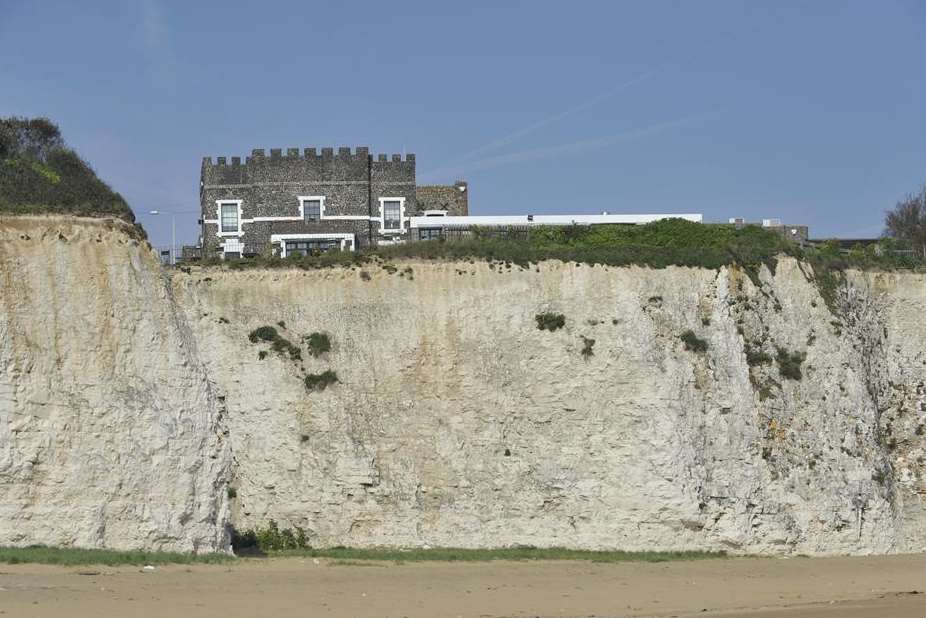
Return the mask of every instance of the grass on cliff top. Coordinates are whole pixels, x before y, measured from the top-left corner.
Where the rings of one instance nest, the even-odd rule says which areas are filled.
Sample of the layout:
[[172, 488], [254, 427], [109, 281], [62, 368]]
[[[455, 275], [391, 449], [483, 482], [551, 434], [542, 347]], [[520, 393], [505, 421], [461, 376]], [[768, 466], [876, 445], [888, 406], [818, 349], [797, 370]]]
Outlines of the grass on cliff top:
[[58, 214], [92, 217], [115, 217], [133, 224], [134, 215], [123, 197], [111, 189], [75, 151], [67, 147], [58, 127], [46, 118], [0, 118], [0, 213], [19, 215], [35, 215]]
[[0, 563], [13, 564], [25, 564], [30, 563], [60, 565], [159, 565], [164, 564], [221, 563], [232, 562], [236, 559], [232, 554], [215, 553], [198, 554], [174, 552], [121, 551], [98, 549], [59, 548], [42, 546], [18, 547], [0, 547]]
[[451, 261], [474, 260], [511, 263], [523, 266], [548, 260], [619, 266], [634, 265], [662, 268], [674, 265], [709, 268], [713, 269], [735, 263], [755, 272], [763, 263], [774, 269], [777, 254], [785, 253], [794, 254], [797, 248], [777, 234], [756, 226], [737, 228], [731, 225], [700, 224], [678, 219], [668, 219], [644, 225], [614, 225], [541, 227], [512, 231], [510, 236], [499, 235], [498, 231], [476, 229], [470, 238], [450, 241], [428, 241], [381, 247], [354, 252], [331, 252], [309, 256], [293, 256], [285, 259], [262, 257], [225, 261], [214, 259], [203, 261], [204, 266], [221, 266], [232, 269], [261, 268], [297, 268], [308, 269], [357, 266], [371, 262], [400, 259], [445, 260]]

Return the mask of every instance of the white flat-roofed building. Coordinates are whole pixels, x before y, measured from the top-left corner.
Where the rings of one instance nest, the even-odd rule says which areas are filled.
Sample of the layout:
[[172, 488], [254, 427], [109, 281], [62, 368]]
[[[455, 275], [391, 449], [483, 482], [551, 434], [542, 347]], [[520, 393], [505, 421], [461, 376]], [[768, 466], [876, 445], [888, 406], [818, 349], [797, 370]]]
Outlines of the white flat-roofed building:
[[560, 226], [613, 224], [611, 225], [641, 225], [667, 219], [681, 219], [697, 223], [703, 223], [703, 215], [690, 213], [680, 214], [608, 214], [527, 215], [469, 216], [449, 216], [443, 211], [425, 211], [423, 216], [409, 217], [409, 223], [412, 241], [441, 238], [451, 231], [455, 235], [477, 228], [482, 229], [529, 228], [535, 226]]

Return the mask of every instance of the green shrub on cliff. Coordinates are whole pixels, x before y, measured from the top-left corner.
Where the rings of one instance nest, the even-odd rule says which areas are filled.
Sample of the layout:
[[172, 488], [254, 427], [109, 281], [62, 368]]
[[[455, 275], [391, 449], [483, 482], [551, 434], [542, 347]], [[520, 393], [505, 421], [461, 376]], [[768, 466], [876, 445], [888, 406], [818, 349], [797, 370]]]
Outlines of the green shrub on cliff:
[[305, 376], [304, 381], [306, 389], [310, 391], [323, 391], [330, 385], [339, 382], [336, 372], [329, 370], [324, 371], [324, 372], [316, 374], [309, 374]]
[[0, 212], [19, 214], [66, 214], [95, 217], [113, 217], [134, 223], [134, 215], [122, 196], [112, 190], [75, 151], [67, 147], [58, 127], [46, 118], [29, 119], [13, 117], [0, 120]]
[[547, 330], [552, 332], [564, 327], [565, 323], [565, 317], [562, 313], [547, 312], [536, 314], [535, 319], [538, 330]]

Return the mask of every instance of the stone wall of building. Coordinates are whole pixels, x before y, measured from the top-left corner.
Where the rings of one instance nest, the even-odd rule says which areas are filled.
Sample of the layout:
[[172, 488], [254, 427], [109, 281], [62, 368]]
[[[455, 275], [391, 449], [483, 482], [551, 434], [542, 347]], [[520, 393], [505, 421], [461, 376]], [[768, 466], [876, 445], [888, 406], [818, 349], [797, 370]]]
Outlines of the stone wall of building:
[[459, 180], [452, 185], [427, 185], [417, 187], [416, 194], [419, 211], [434, 210], [446, 210], [449, 216], [465, 216], [469, 214], [468, 207], [468, 199], [469, 191], [466, 181]]
[[[219, 214], [217, 201], [241, 199], [242, 241], [246, 253], [269, 253], [271, 234], [293, 234], [348, 233], [356, 235], [357, 246], [368, 245], [379, 237], [379, 223], [368, 218], [380, 216], [380, 198], [392, 197], [405, 198], [406, 215], [417, 213], [415, 190], [415, 154], [371, 156], [367, 147], [354, 149], [308, 148], [301, 152], [297, 149], [271, 149], [268, 157], [263, 149], [255, 149], [247, 159], [218, 157], [214, 163], [211, 157], [204, 158], [201, 171], [202, 237], [205, 257], [215, 257], [223, 240], [217, 236]], [[309, 222], [301, 220], [274, 220], [248, 221], [255, 218], [296, 217], [300, 215], [299, 196], [324, 196], [325, 216], [355, 216], [355, 220], [325, 220]]]

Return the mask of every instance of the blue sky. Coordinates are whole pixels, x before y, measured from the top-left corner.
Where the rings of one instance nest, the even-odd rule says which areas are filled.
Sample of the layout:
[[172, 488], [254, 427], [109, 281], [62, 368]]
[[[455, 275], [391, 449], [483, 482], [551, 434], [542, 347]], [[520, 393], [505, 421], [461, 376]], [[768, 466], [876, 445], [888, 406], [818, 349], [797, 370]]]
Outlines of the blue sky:
[[[176, 2], [165, 0], [89, 3], [0, 0], [0, 115], [48, 116], [60, 123], [67, 139], [134, 208], [158, 245], [169, 243], [169, 222], [143, 215], [150, 209], [197, 210], [199, 164], [202, 156], [247, 155], [252, 148], [367, 145], [375, 152], [415, 152], [420, 183], [469, 180], [472, 213], [702, 212], [708, 220], [773, 217], [810, 224], [813, 237], [878, 235], [884, 211], [926, 181], [926, 0], [711, 2], [401, 2]], [[178, 220], [179, 240], [196, 240], [195, 213]]]

